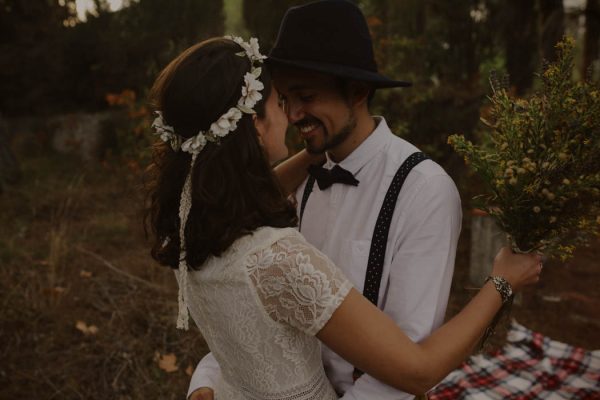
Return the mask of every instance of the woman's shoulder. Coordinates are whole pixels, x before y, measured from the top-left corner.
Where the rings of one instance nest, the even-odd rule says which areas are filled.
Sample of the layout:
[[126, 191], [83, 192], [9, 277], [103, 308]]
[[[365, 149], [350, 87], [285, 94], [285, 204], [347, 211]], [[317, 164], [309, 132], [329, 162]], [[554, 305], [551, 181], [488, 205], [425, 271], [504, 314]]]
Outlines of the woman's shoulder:
[[263, 226], [237, 240], [233, 244], [229, 250], [236, 255], [236, 258], [240, 257], [244, 257], [274, 246], [281, 241], [290, 241], [294, 243], [306, 243], [303, 237], [296, 228], [292, 227], [283, 228], [279, 228], [267, 226]]

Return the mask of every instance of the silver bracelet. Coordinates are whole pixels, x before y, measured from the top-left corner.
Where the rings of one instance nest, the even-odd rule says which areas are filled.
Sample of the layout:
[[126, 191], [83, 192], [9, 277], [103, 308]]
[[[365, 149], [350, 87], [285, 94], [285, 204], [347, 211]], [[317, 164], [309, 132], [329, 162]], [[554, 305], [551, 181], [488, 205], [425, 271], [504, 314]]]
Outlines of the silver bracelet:
[[494, 285], [496, 289], [500, 294], [502, 299], [502, 303], [505, 304], [510, 300], [513, 294], [512, 287], [509, 282], [505, 279], [499, 276], [488, 276], [485, 281], [486, 283], [491, 280]]

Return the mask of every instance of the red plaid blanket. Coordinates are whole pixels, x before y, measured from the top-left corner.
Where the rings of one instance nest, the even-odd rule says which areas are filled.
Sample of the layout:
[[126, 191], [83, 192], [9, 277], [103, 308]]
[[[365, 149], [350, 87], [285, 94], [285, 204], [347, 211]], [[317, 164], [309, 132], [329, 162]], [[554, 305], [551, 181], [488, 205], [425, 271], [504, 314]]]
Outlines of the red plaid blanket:
[[458, 369], [454, 371], [428, 395], [430, 400], [443, 400], [466, 399], [472, 400], [497, 399], [527, 400], [540, 399], [554, 399], [583, 400], [600, 399], [600, 350], [588, 351], [549, 339], [540, 334], [529, 330], [513, 321], [508, 336], [508, 342], [498, 353], [491, 355], [474, 355]]

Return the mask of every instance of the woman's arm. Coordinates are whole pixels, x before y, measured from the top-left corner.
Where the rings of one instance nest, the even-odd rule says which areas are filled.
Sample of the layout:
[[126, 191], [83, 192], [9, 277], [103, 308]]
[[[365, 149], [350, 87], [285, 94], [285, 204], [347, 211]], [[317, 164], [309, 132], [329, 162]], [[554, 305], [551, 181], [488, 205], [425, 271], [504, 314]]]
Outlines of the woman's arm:
[[[501, 306], [501, 297], [492, 283], [488, 282], [461, 312], [437, 330], [428, 338], [417, 344], [411, 341], [392, 320], [356, 291], [352, 289], [317, 336], [325, 344], [359, 369], [380, 380], [403, 391], [415, 394], [423, 394], [441, 380], [468, 356]], [[528, 284], [536, 282], [539, 278], [539, 256], [514, 255], [507, 249], [503, 249], [496, 258], [493, 275], [502, 276], [517, 290]]]
[[301, 151], [275, 167], [274, 171], [283, 189], [286, 196], [293, 193], [297, 189], [307, 176], [307, 168], [313, 164], [321, 164], [325, 159], [325, 154], [314, 155], [310, 154], [305, 150]]

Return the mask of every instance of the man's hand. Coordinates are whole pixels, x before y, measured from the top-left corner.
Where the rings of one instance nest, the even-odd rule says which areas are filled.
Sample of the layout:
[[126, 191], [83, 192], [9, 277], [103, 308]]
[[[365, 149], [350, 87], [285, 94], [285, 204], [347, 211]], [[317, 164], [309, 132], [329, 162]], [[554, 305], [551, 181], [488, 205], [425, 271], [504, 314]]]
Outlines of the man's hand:
[[213, 400], [214, 398], [214, 390], [208, 387], [201, 387], [196, 390], [189, 395], [188, 400]]

